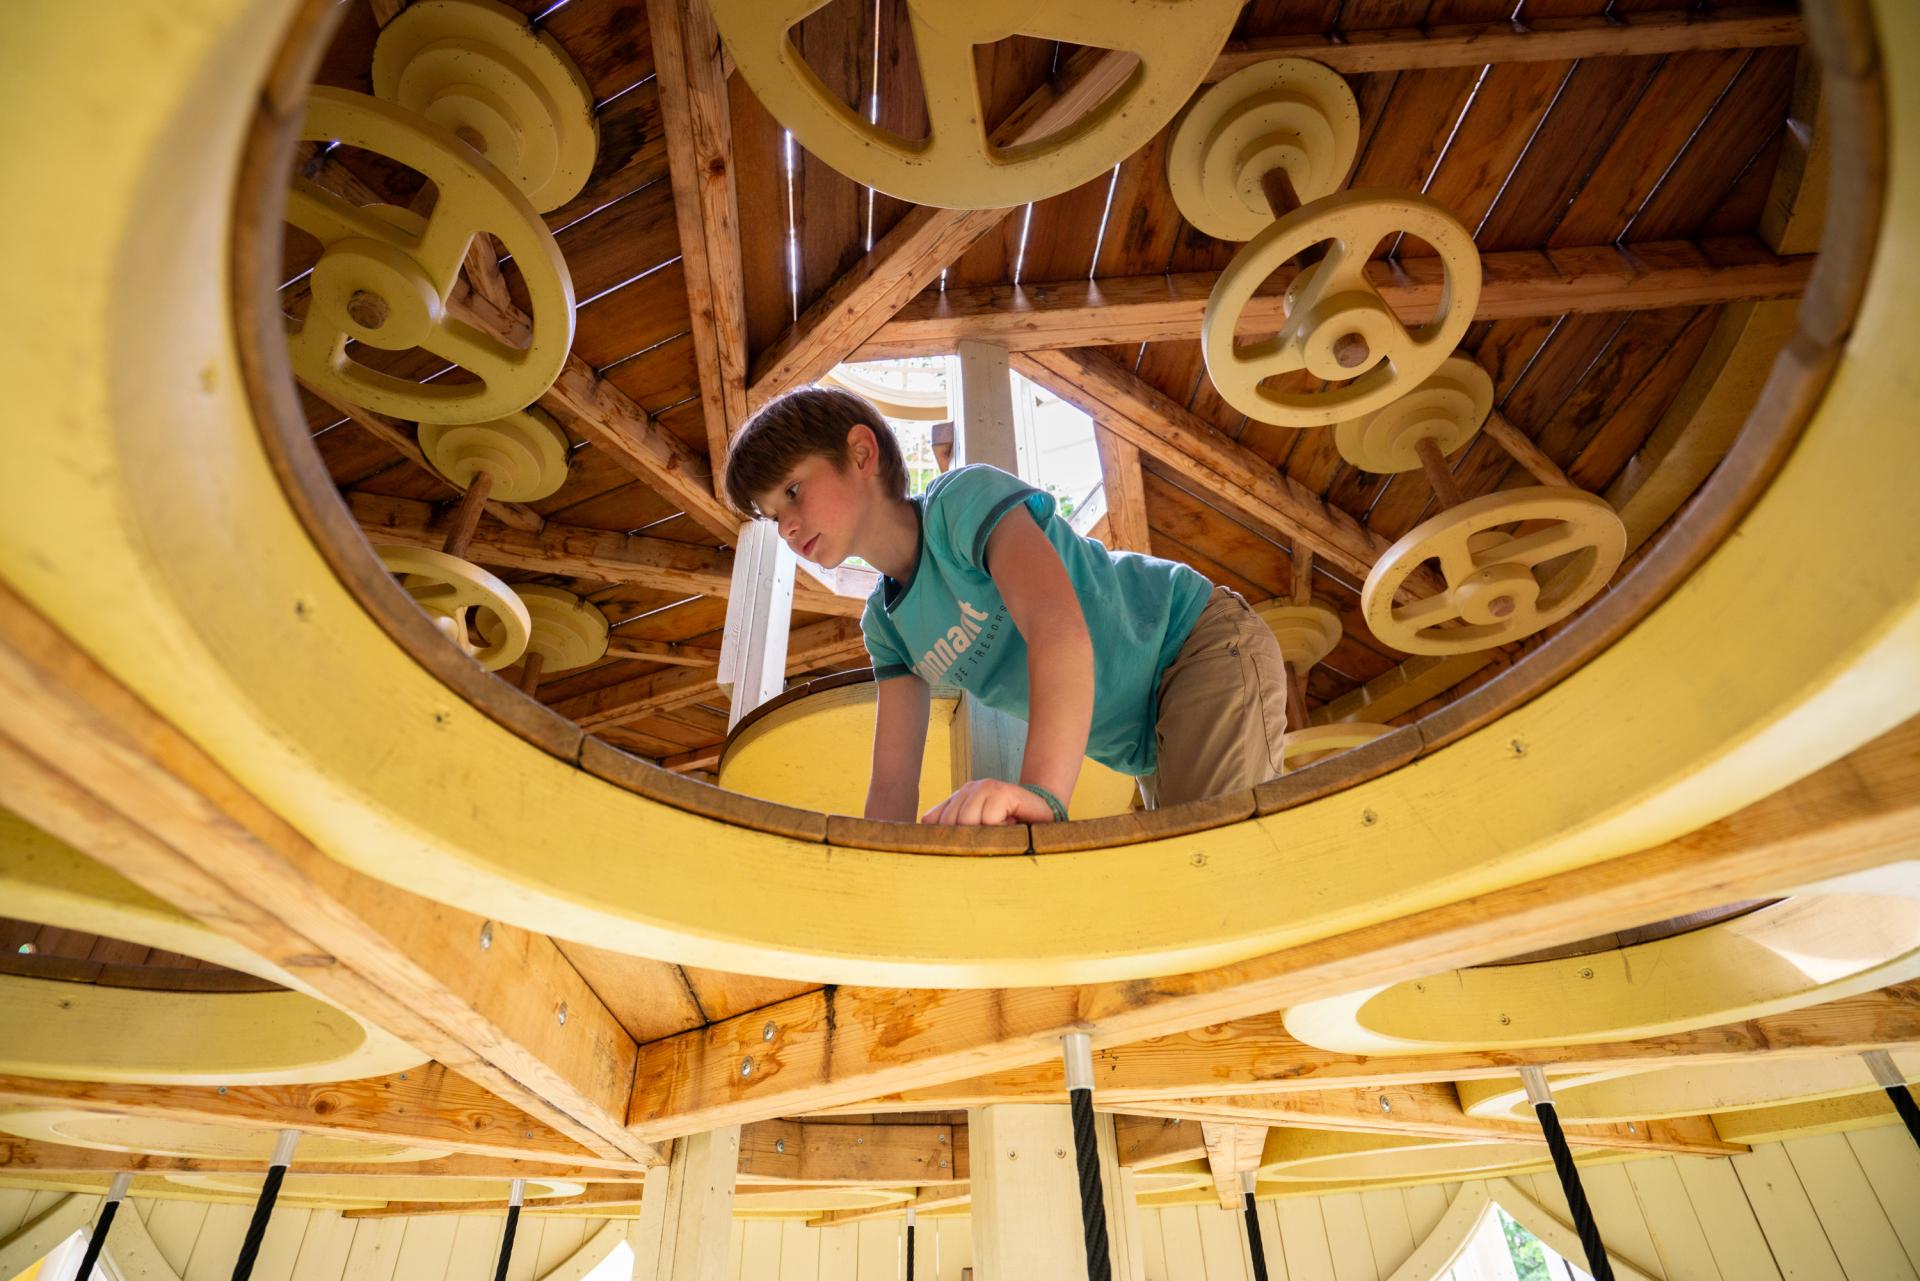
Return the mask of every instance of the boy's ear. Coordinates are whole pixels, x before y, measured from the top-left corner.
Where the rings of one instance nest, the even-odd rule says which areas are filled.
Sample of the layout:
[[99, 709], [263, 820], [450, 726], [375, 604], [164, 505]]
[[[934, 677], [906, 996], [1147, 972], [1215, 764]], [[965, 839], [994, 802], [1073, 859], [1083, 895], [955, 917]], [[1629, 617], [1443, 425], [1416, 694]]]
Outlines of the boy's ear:
[[848, 458], [856, 470], [864, 474], [877, 459], [878, 451], [873, 429], [864, 424], [855, 424], [848, 432], [846, 440]]

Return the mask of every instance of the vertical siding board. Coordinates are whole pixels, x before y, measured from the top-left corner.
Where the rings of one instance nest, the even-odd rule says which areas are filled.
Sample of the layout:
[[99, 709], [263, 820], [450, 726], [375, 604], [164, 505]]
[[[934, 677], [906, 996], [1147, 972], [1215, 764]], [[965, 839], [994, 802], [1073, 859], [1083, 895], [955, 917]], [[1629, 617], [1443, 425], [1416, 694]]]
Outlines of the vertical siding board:
[[807, 1227], [803, 1221], [791, 1220], [780, 1223], [780, 1253], [778, 1275], [780, 1281], [818, 1281], [820, 1265], [820, 1231]]
[[[518, 1221], [512, 1258], [508, 1270], [507, 1281], [533, 1281], [539, 1275], [537, 1267], [541, 1244], [549, 1220], [545, 1218], [529, 1218], [524, 1216]], [[500, 1221], [500, 1233], [504, 1235], [504, 1214]]]
[[[253, 1273], [253, 1281], [290, 1281], [303, 1248], [309, 1224], [315, 1212], [307, 1209], [278, 1210], [265, 1235]], [[220, 1281], [225, 1281], [230, 1274], [230, 1269], [220, 1274]]]
[[350, 1220], [353, 1226], [353, 1241], [349, 1250], [343, 1275], [345, 1281], [393, 1281], [399, 1248], [405, 1232], [406, 1220], [399, 1218]]
[[1382, 1278], [1390, 1277], [1412, 1252], [1416, 1243], [1406, 1211], [1405, 1201], [1400, 1188], [1370, 1190], [1360, 1193], [1361, 1201], [1376, 1268]]
[[[1608, 1248], [1655, 1278], [1672, 1277], [1673, 1281], [1688, 1281], [1692, 1279], [1666, 1272], [1624, 1167], [1619, 1165], [1585, 1167], [1580, 1171], [1583, 1187]], [[1556, 1176], [1541, 1173], [1536, 1179], [1558, 1185]], [[1563, 1211], [1566, 1221], [1571, 1223], [1570, 1211]], [[1557, 1204], [1565, 1205], [1562, 1197]]]
[[1721, 1281], [1721, 1273], [1673, 1160], [1669, 1157], [1630, 1163], [1624, 1169], [1665, 1274], [1676, 1281]]
[[1459, 1184], [1435, 1185], [1429, 1184], [1404, 1189], [1404, 1203], [1412, 1236], [1416, 1247], [1427, 1239], [1441, 1221], [1459, 1189]]
[[1845, 1275], [1783, 1147], [1769, 1143], [1730, 1159], [1760, 1227], [1785, 1281], [1843, 1281]]
[[155, 1246], [170, 1268], [184, 1276], [209, 1208], [206, 1203], [166, 1200], [157, 1204], [147, 1225]]
[[933, 1221], [936, 1226], [935, 1254], [931, 1262], [938, 1266], [937, 1281], [961, 1281], [962, 1270], [973, 1267], [972, 1223], [969, 1217], [943, 1217]]
[[491, 1281], [504, 1228], [504, 1218], [479, 1215], [461, 1215], [455, 1221], [455, 1234], [449, 1252], [445, 1276], [451, 1281]]
[[820, 1281], [856, 1281], [857, 1263], [857, 1225], [845, 1224], [822, 1229], [820, 1261]]
[[1920, 1269], [1920, 1149], [1900, 1125], [1847, 1132], [1846, 1137], [1901, 1242], [1911, 1266]]
[[1168, 1281], [1205, 1281], [1204, 1257], [1200, 1240], [1196, 1206], [1169, 1206], [1161, 1211], [1162, 1244]]
[[1278, 1201], [1277, 1206], [1283, 1244], [1291, 1281], [1335, 1281], [1335, 1273], [1327, 1238], [1327, 1230], [1319, 1199], [1289, 1196]]
[[1239, 1212], [1228, 1210], [1215, 1204], [1196, 1208], [1205, 1281], [1250, 1281], [1250, 1271], [1243, 1217]]
[[457, 1219], [451, 1216], [437, 1215], [412, 1217], [402, 1221], [407, 1225], [396, 1257], [395, 1274], [397, 1281], [444, 1281], [458, 1228]]
[[[903, 1219], [866, 1220], [857, 1225], [857, 1281], [897, 1281], [902, 1260], [904, 1223]], [[743, 1276], [742, 1281], [751, 1281]]]
[[345, 1220], [336, 1210], [312, 1211], [301, 1245], [300, 1255], [293, 1272], [293, 1281], [342, 1281], [354, 1236], [354, 1221]]
[[[586, 1239], [586, 1221], [570, 1217], [542, 1217], [539, 1221], [543, 1224], [537, 1250], [529, 1250], [535, 1261], [533, 1277], [542, 1277], [570, 1257]], [[522, 1218], [521, 1231], [525, 1229], [529, 1220]]]
[[1268, 1265], [1270, 1281], [1292, 1281], [1291, 1273], [1285, 1253], [1282, 1228], [1279, 1215], [1279, 1202], [1274, 1200], [1257, 1202], [1257, 1210], [1261, 1225], [1264, 1251]]
[[780, 1281], [782, 1270], [781, 1251], [782, 1221], [769, 1219], [737, 1221], [740, 1242], [737, 1254], [740, 1261], [738, 1275], [741, 1281]]
[[1168, 1270], [1164, 1245], [1163, 1218], [1164, 1211], [1158, 1208], [1146, 1209], [1141, 1212], [1141, 1221], [1143, 1252], [1143, 1268], [1148, 1281], [1169, 1281], [1170, 1274]]
[[1337, 1193], [1320, 1197], [1321, 1207], [1336, 1281], [1380, 1281], [1380, 1275], [1375, 1264], [1360, 1196], [1354, 1193]]
[[18, 1230], [28, 1220], [28, 1209], [36, 1194], [28, 1189], [0, 1189], [0, 1240], [4, 1240]]
[[1730, 1281], [1779, 1281], [1780, 1272], [1733, 1165], [1727, 1160], [1698, 1157], [1676, 1158], [1675, 1169], [1694, 1209], [1721, 1274]]
[[1852, 1278], [1874, 1277], [1892, 1281], [1912, 1281], [1917, 1275], [1844, 1134], [1832, 1133], [1786, 1141], [1784, 1148], [1844, 1270]]

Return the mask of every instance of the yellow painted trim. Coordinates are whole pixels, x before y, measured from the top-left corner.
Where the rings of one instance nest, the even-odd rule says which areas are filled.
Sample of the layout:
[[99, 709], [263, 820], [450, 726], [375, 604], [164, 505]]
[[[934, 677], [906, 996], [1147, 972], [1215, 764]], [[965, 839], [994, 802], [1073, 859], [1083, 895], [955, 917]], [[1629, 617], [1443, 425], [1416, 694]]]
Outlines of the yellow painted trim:
[[1717, 924], [1656, 941], [1576, 957], [1469, 968], [1299, 1005], [1286, 1012], [1284, 1025], [1293, 1036], [1321, 1048], [1368, 1055], [1476, 1050], [1630, 1040], [1739, 1021], [1866, 992], [1920, 975], [1920, 897], [1836, 893], [1800, 895]]
[[297, 976], [233, 942], [13, 814], [0, 809], [0, 903], [17, 919], [115, 938], [202, 959], [292, 988], [284, 993], [176, 993], [148, 992], [0, 975], [0, 1072], [73, 1080], [225, 1085], [323, 1082], [386, 1075], [419, 1066], [427, 1057], [381, 1029], [324, 1001]]
[[[277, 1138], [274, 1132], [238, 1126], [60, 1108], [0, 1108], [0, 1132], [31, 1140], [96, 1150], [218, 1160], [257, 1160], [265, 1167]], [[445, 1148], [340, 1137], [327, 1134], [303, 1134], [297, 1150], [301, 1162], [364, 1163], [428, 1161], [450, 1155]]]
[[[375, 1202], [398, 1201], [463, 1202], [505, 1201], [511, 1195], [511, 1178], [468, 1178], [437, 1176], [304, 1174], [295, 1169], [286, 1174], [281, 1192], [313, 1202]], [[264, 1175], [232, 1173], [171, 1173], [164, 1176], [168, 1182], [185, 1188], [239, 1193], [257, 1198]], [[580, 1195], [586, 1185], [561, 1180], [527, 1178], [523, 1195], [530, 1200]]]
[[[1882, 1094], [1861, 1057], [1851, 1054], [1831, 1059], [1754, 1060], [1701, 1067], [1679, 1066], [1644, 1072], [1593, 1072], [1551, 1080], [1554, 1101], [1561, 1118], [1569, 1123], [1608, 1123], [1734, 1112], [1832, 1098]], [[1463, 1108], [1471, 1115], [1533, 1120], [1533, 1110], [1522, 1087], [1500, 1080], [1469, 1080], [1456, 1083]], [[1893, 1060], [1910, 1082], [1920, 1082], [1920, 1051], [1896, 1053]]]
[[[125, 0], [109, 25], [52, 0], [13, 14], [15, 41], [36, 52], [0, 84], [0, 184], [35, 196], [0, 206], [0, 245], [61, 247], [61, 252], [14, 252], [4, 273], [10, 314], [33, 317], [31, 340], [0, 346], [0, 382], [13, 389], [7, 468], [0, 469], [0, 576], [307, 836], [344, 862], [431, 898], [571, 939], [731, 971], [870, 984], [978, 987], [1124, 978], [1223, 964], [1645, 848], [1713, 821], [1833, 760], [1920, 711], [1920, 541], [1907, 493], [1920, 461], [1909, 412], [1920, 391], [1907, 335], [1920, 331], [1920, 128], [1920, 11], [1877, 4], [1893, 121], [1890, 195], [1874, 280], [1822, 405], [1770, 489], [1700, 569], [1609, 650], [1558, 685], [1430, 757], [1323, 801], [1195, 836], [1037, 858], [939, 858], [833, 848], [735, 828], [640, 799], [544, 753], [466, 705], [397, 647], [336, 580], [277, 485], [242, 391], [226, 288], [234, 159], [292, 0]], [[1819, 601], [1780, 627], [1783, 591]], [[1719, 679], [1702, 679], [1698, 658], [1710, 638]]]

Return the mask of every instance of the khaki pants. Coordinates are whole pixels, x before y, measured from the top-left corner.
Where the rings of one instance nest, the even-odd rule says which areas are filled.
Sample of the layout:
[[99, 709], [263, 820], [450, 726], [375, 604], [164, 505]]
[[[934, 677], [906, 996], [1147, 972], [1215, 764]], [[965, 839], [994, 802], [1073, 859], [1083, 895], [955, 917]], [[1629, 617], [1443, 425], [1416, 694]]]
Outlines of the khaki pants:
[[1273, 633], [1238, 593], [1217, 586], [1187, 641], [1162, 676], [1158, 689], [1156, 730], [1159, 770], [1138, 780], [1148, 808], [1157, 808], [1253, 787], [1282, 774], [1282, 742], [1287, 726], [1287, 685], [1284, 661]]

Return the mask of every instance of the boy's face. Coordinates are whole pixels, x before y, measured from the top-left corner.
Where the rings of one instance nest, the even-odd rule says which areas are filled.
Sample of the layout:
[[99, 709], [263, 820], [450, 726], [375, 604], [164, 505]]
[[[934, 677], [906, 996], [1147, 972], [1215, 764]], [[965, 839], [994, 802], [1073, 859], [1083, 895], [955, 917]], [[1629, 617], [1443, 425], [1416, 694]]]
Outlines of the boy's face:
[[776, 522], [781, 536], [797, 555], [825, 568], [834, 568], [852, 554], [854, 538], [863, 521], [870, 492], [856, 455], [843, 470], [828, 456], [811, 455], [794, 467], [777, 487], [755, 497], [755, 505], [762, 515]]

